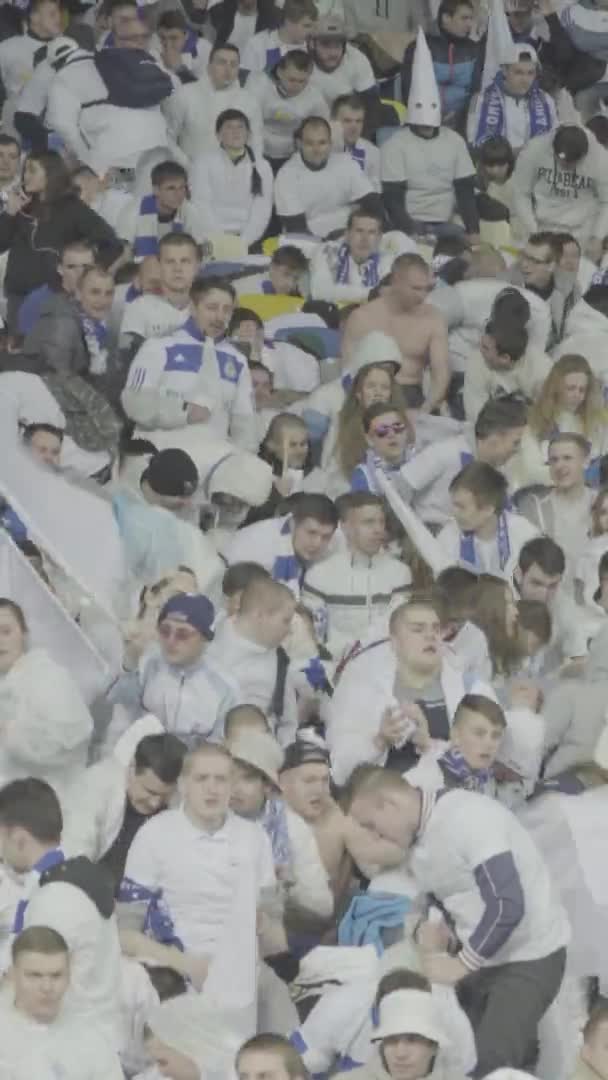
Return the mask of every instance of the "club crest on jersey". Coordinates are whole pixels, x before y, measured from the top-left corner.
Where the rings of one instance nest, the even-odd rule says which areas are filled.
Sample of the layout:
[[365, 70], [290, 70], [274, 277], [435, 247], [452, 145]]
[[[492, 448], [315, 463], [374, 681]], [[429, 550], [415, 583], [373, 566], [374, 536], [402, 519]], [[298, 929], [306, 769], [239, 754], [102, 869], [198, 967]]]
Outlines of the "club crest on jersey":
[[217, 356], [219, 365], [220, 377], [225, 380], [235, 383], [238, 382], [239, 377], [242, 366], [234, 357], [227, 353], [218, 351]]
[[200, 345], [195, 345], [185, 343], [181, 343], [169, 346], [165, 349], [166, 354], [165, 371], [176, 371], [190, 373], [199, 371], [202, 361], [202, 350]]

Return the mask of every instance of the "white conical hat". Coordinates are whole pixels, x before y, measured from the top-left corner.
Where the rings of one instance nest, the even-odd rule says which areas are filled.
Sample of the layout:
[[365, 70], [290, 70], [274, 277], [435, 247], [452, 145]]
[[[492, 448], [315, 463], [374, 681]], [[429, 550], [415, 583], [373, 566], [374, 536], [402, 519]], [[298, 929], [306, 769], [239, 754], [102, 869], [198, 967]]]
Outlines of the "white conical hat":
[[415, 48], [410, 89], [407, 106], [408, 112], [407, 119], [409, 124], [423, 125], [435, 127], [441, 127], [441, 106], [440, 97], [432, 60], [424, 32], [419, 28]]
[[503, 0], [490, 0], [489, 16], [485, 57], [482, 81], [482, 91], [493, 81], [502, 64], [513, 62], [516, 58], [516, 51], [506, 13]]

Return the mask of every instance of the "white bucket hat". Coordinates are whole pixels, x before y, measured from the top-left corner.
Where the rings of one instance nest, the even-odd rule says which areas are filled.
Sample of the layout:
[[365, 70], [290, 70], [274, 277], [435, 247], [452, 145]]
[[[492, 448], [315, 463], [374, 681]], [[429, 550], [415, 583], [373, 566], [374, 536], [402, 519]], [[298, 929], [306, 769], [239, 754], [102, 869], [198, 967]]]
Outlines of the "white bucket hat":
[[430, 992], [412, 989], [402, 989], [390, 993], [380, 1001], [378, 1026], [373, 1030], [372, 1041], [377, 1042], [389, 1037], [400, 1035], [418, 1035], [440, 1045], [445, 1045], [446, 1037], [438, 1021], [434, 1000]]
[[242, 732], [229, 742], [228, 747], [233, 757], [239, 761], [251, 766], [264, 774], [278, 789], [279, 783], [278, 774], [283, 763], [283, 752], [277, 741], [269, 734], [259, 731], [252, 730]]

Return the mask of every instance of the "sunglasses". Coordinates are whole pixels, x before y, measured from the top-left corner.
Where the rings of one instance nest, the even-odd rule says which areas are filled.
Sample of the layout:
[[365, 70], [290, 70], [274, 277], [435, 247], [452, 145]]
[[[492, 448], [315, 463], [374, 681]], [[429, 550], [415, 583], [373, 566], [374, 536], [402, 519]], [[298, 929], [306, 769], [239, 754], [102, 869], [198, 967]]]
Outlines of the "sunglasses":
[[173, 640], [177, 642], [186, 642], [192, 639], [198, 632], [194, 629], [189, 629], [185, 627], [174, 627], [163, 623], [158, 628], [158, 633], [160, 637], [167, 641]]
[[406, 425], [400, 421], [389, 424], [379, 424], [372, 432], [372, 434], [380, 438], [384, 438], [391, 434], [400, 434], [405, 431]]

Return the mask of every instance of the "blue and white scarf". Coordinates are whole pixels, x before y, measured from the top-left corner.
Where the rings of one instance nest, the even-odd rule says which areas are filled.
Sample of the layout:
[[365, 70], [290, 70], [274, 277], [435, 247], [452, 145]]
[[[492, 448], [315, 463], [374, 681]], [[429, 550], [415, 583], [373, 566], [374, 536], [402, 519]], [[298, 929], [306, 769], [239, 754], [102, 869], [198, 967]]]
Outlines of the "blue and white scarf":
[[[335, 280], [337, 284], [348, 284], [350, 280], [351, 262], [351, 257], [347, 243], [342, 243], [338, 249], [337, 254], [337, 261], [335, 269]], [[358, 265], [364, 287], [371, 289], [377, 286], [380, 280], [379, 273], [379, 264], [380, 258], [379, 254], [374, 254], [364, 263]]]
[[[499, 73], [483, 94], [478, 126], [473, 145], [477, 146], [494, 136], [506, 135], [505, 124], [505, 97], [503, 72]], [[548, 132], [552, 126], [552, 118], [547, 97], [535, 82], [525, 99], [529, 117], [530, 138]]]
[[481, 769], [475, 770], [470, 767], [459, 749], [452, 746], [446, 752], [442, 754], [438, 760], [439, 765], [443, 772], [447, 772], [450, 778], [454, 780], [457, 786], [469, 791], [485, 793], [493, 778], [492, 769]]
[[272, 568], [272, 579], [287, 585], [298, 598], [299, 596], [306, 567], [296, 555], [293, 548], [292, 531], [292, 520], [289, 516], [280, 528], [280, 537], [279, 551], [274, 560]]
[[[480, 565], [476, 548], [474, 531], [461, 533], [460, 542], [460, 561], [478, 573], [483, 569]], [[504, 512], [498, 516], [497, 533], [496, 537], [500, 569], [503, 571], [509, 560], [511, 552], [507, 520]]]
[[276, 290], [271, 280], [269, 279], [264, 279], [261, 284], [261, 289], [263, 294], [268, 295], [276, 295]]
[[89, 374], [100, 375], [105, 373], [107, 369], [108, 351], [108, 334], [106, 324], [102, 321], [89, 316], [81, 311], [80, 318], [82, 330], [89, 358]]
[[[138, 217], [136, 225], [136, 233], [134, 241], [134, 257], [141, 260], [146, 256], [158, 254], [159, 243], [158, 234], [158, 208], [155, 194], [150, 194], [143, 197], [140, 202]], [[173, 232], [183, 232], [183, 226], [177, 212], [171, 226]]]

